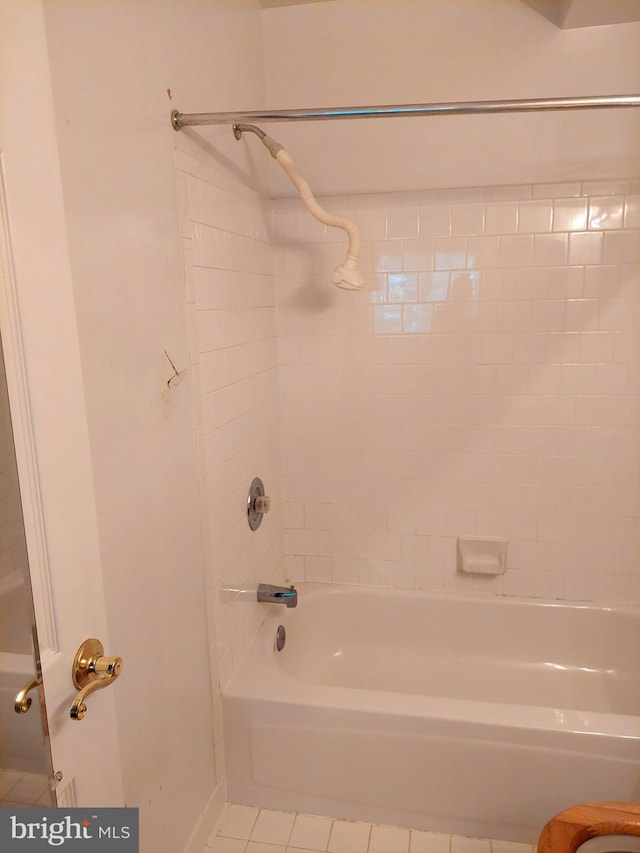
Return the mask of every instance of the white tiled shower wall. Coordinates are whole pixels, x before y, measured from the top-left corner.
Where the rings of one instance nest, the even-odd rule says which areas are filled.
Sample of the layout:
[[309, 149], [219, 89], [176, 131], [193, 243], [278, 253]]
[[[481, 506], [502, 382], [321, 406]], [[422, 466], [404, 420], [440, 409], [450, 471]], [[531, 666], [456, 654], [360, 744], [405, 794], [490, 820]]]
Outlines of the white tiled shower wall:
[[[266, 201], [229, 175], [177, 151], [191, 349], [190, 373], [200, 405], [195, 417], [206, 568], [211, 657], [221, 686], [226, 684], [249, 648], [265, 611], [255, 600], [256, 583], [304, 580], [378, 584], [401, 587], [459, 589], [513, 595], [628, 601], [640, 601], [640, 429], [640, 304], [638, 250], [640, 183], [632, 181], [406, 193], [322, 200], [327, 207], [355, 217], [361, 226], [366, 287], [360, 294], [337, 290], [328, 282], [331, 269], [344, 255], [345, 237], [314, 222], [296, 200]], [[456, 573], [456, 537], [471, 534], [508, 537], [508, 570], [502, 577], [474, 579]], [[273, 508], [256, 534], [246, 524], [246, 492], [254, 475], [263, 477]], [[224, 763], [219, 690], [213, 689], [216, 781], [223, 779]]]
[[[199, 407], [195, 417], [207, 590], [211, 660], [218, 663], [214, 683], [226, 684], [251, 643], [266, 612], [256, 601], [255, 590], [259, 582], [284, 583], [281, 450], [273, 254], [269, 204], [232, 177], [177, 151], [177, 163], [191, 350], [190, 370]], [[272, 500], [271, 509], [258, 533], [251, 532], [246, 519], [247, 494], [253, 477], [260, 475]], [[220, 694], [214, 687], [214, 737], [217, 781], [223, 773]]]
[[[410, 588], [466, 589], [512, 595], [627, 601], [640, 600], [640, 429], [640, 307], [638, 251], [640, 188], [638, 181], [576, 183], [359, 196], [322, 200], [328, 208], [355, 217], [361, 226], [365, 289], [358, 294], [338, 290], [329, 284], [330, 271], [344, 255], [345, 236], [312, 220], [297, 199], [266, 201], [230, 175], [177, 152], [192, 349], [191, 371], [202, 407], [196, 414], [212, 652], [224, 686], [248, 649], [265, 610], [254, 601], [256, 583], [303, 580], [377, 584]], [[508, 537], [508, 572], [496, 578], [473, 578], [456, 572], [456, 538], [468, 534]], [[253, 476], [262, 476], [274, 506], [256, 535], [246, 525], [246, 493]]]
[[[361, 293], [338, 291], [329, 284], [330, 271], [344, 256], [345, 234], [314, 222], [295, 199], [274, 201], [282, 417], [287, 571], [295, 579], [491, 592], [499, 594], [608, 601], [640, 601], [640, 280], [639, 271], [640, 183], [630, 180], [392, 194], [323, 199], [326, 208], [356, 218], [362, 231], [362, 266], [367, 284]], [[465, 576], [456, 571], [456, 538], [468, 534], [508, 537], [508, 570], [494, 578]]]

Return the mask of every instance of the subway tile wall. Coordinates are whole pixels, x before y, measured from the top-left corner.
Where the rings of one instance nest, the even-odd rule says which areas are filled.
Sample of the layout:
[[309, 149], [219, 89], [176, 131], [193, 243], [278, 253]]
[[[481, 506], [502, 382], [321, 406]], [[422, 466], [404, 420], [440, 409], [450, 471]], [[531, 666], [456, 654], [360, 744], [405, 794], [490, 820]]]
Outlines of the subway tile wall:
[[[316, 223], [295, 199], [274, 201], [286, 540], [287, 574], [298, 579], [585, 600], [640, 601], [640, 276], [639, 272], [640, 182], [632, 180], [407, 193], [323, 199], [326, 208], [357, 219], [361, 229], [365, 290], [353, 294], [331, 286], [329, 273], [345, 254], [345, 234]], [[508, 569], [499, 577], [474, 577], [456, 572], [456, 537], [473, 534], [508, 537]]]
[[[232, 177], [179, 151], [176, 156], [191, 349], [190, 376], [199, 405], [194, 418], [199, 467], [200, 497], [207, 578], [210, 654], [213, 669], [216, 775], [219, 782], [224, 767], [221, 725], [220, 688], [226, 684], [244, 656], [266, 614], [255, 598], [258, 582], [284, 583], [283, 500], [273, 253], [269, 204]], [[260, 476], [272, 500], [270, 512], [256, 533], [247, 524], [247, 495], [252, 479]]]
[[[188, 313], [192, 350], [189, 376], [200, 404], [194, 418], [198, 455], [214, 685], [225, 686], [249, 647], [265, 613], [254, 599], [257, 582], [326, 581], [594, 600], [639, 601], [640, 320], [638, 249], [640, 185], [633, 181], [389, 194], [323, 200], [329, 208], [355, 217], [361, 226], [366, 289], [356, 294], [331, 287], [329, 273], [344, 254], [344, 235], [314, 221], [296, 200], [265, 201], [224, 172], [177, 151]], [[472, 534], [508, 537], [508, 572], [496, 578], [465, 577], [456, 572], [456, 537]], [[246, 492], [253, 476], [263, 477], [274, 507], [257, 534], [246, 525]], [[218, 687], [213, 691], [217, 777], [224, 771]]]

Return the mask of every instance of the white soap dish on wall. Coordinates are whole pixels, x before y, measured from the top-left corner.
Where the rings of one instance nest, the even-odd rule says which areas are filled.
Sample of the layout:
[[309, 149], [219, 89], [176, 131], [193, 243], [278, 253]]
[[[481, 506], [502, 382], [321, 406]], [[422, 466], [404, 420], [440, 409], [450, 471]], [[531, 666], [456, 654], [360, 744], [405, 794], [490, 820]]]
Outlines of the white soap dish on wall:
[[498, 575], [504, 573], [506, 569], [506, 559], [507, 539], [500, 537], [472, 537], [462, 536], [457, 539], [457, 563], [458, 571], [474, 574], [487, 575]]

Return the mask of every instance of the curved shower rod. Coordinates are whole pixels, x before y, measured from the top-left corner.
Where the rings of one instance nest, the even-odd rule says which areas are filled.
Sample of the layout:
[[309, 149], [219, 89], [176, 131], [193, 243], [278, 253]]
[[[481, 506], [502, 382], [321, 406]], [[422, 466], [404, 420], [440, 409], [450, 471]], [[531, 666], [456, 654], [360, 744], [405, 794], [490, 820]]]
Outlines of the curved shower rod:
[[243, 122], [263, 121], [267, 122], [340, 120], [366, 118], [505, 113], [640, 107], [640, 94], [604, 96], [457, 102], [422, 104], [385, 105], [327, 108], [314, 108], [266, 111], [199, 113], [182, 113], [176, 110], [171, 112], [171, 123], [176, 132], [187, 126], [237, 124]]

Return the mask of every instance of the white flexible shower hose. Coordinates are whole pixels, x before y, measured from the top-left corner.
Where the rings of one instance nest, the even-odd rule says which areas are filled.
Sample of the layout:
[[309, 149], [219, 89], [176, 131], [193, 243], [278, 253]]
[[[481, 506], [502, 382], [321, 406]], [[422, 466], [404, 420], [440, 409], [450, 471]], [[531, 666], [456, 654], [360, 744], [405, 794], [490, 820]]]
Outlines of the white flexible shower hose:
[[362, 277], [357, 267], [359, 258], [360, 236], [358, 226], [353, 220], [332, 214], [325, 210], [316, 200], [307, 182], [298, 172], [292, 159], [286, 150], [266, 134], [261, 140], [286, 173], [296, 188], [305, 206], [314, 218], [331, 227], [341, 228], [347, 233], [349, 240], [349, 246], [347, 255], [343, 263], [337, 266], [332, 275], [332, 282], [341, 289], [354, 290], [362, 289], [363, 284]]

